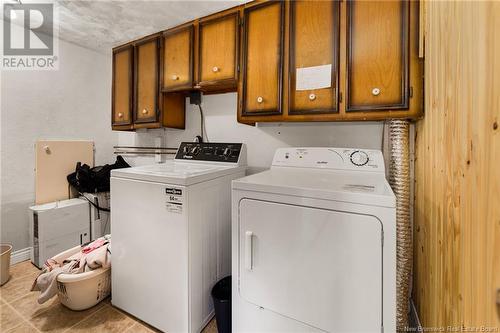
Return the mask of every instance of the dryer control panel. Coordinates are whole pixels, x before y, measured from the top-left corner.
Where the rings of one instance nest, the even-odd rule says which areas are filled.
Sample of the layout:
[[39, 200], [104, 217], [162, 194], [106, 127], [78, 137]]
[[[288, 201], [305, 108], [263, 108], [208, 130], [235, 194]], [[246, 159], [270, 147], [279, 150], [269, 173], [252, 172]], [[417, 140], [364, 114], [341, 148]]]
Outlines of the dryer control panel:
[[311, 148], [284, 148], [278, 149], [275, 153], [272, 166], [283, 167], [319, 168], [326, 169], [349, 170], [358, 171], [373, 171], [385, 173], [384, 159], [381, 151], [377, 150], [348, 148], [333, 148], [313, 147]]
[[180, 145], [175, 158], [177, 160], [204, 161], [213, 162], [219, 162], [234, 163], [243, 162], [243, 158], [239, 158], [244, 154], [243, 143], [208, 143], [186, 142], [182, 142]]

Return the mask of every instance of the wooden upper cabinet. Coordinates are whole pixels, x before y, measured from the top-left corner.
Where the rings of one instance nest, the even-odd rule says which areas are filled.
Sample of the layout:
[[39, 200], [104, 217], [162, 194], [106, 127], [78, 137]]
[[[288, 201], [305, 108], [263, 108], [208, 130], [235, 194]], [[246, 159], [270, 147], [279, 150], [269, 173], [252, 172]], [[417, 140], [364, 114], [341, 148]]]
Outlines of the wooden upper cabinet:
[[238, 121], [244, 123], [292, 121], [349, 121], [382, 120], [390, 118], [418, 119], [423, 113], [423, 60], [419, 58], [419, 2], [407, 0], [330, 0], [266, 0], [251, 2], [183, 24], [177, 27], [113, 49], [112, 128], [119, 130], [162, 127], [184, 128], [185, 118], [185, 92], [197, 89], [207, 93], [238, 91]]
[[129, 45], [113, 50], [113, 63], [112, 86], [112, 126], [132, 125], [133, 91], [133, 54], [134, 50], [133, 45]]
[[284, 2], [280, 1], [272, 1], [259, 4], [244, 9], [244, 28], [242, 75], [242, 90], [239, 95], [240, 99], [241, 115], [270, 115], [282, 113], [282, 76], [283, 42]]
[[[289, 58], [290, 75], [289, 86], [289, 114], [328, 113], [338, 113], [337, 100], [339, 74], [338, 70], [339, 48], [339, 1], [313, 1], [290, 1], [290, 35]], [[308, 82], [307, 78], [318, 74], [322, 76], [324, 81]]]
[[193, 53], [194, 29], [192, 24], [167, 31], [163, 36], [163, 84], [162, 91], [175, 91], [189, 89], [193, 88]]
[[135, 104], [134, 113], [135, 123], [140, 123], [157, 122], [159, 113], [158, 103], [159, 87], [159, 37], [153, 37], [137, 42], [135, 49]]
[[235, 10], [231, 13], [221, 16], [200, 20], [198, 29], [199, 33], [198, 77], [198, 85], [209, 90], [211, 86], [217, 86], [217, 88], [236, 88], [238, 79], [238, 68], [239, 12]]
[[347, 1], [347, 100], [346, 111], [363, 111], [399, 109], [408, 109], [409, 102], [409, 1], [403, 0], [398, 1]]

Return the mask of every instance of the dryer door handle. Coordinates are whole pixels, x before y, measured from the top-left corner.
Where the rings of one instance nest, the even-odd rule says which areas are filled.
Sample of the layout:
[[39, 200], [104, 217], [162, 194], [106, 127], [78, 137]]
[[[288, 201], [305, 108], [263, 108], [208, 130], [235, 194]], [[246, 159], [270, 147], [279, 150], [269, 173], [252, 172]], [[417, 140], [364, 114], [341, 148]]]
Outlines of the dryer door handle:
[[248, 270], [252, 270], [253, 266], [253, 238], [253, 232], [251, 231], [246, 231], [245, 234], [245, 268]]

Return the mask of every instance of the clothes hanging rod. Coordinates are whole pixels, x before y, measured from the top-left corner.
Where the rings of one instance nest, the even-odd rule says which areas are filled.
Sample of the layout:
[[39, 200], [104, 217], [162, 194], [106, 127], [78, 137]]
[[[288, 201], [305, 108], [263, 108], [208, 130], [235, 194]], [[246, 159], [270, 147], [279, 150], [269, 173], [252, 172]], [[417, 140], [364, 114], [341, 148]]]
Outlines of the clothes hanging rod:
[[165, 147], [150, 147], [132, 146], [113, 146], [114, 149], [146, 149], [163, 150], [176, 150], [177, 152], [177, 148]]
[[177, 153], [171, 152], [160, 152], [142, 151], [115, 151], [114, 154], [118, 155], [123, 154], [127, 154], [144, 155], [174, 155]]

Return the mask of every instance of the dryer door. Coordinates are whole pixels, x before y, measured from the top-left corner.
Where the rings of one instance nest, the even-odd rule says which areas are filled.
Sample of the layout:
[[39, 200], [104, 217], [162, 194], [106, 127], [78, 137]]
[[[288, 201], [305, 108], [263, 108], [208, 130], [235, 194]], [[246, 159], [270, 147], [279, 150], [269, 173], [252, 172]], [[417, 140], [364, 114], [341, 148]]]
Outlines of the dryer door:
[[306, 207], [248, 199], [240, 200], [239, 232], [239, 268], [240, 272], [239, 293], [247, 301], [263, 308], [328, 332], [380, 332], [382, 324], [382, 226], [380, 221], [373, 216]]

